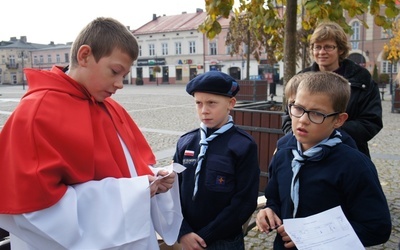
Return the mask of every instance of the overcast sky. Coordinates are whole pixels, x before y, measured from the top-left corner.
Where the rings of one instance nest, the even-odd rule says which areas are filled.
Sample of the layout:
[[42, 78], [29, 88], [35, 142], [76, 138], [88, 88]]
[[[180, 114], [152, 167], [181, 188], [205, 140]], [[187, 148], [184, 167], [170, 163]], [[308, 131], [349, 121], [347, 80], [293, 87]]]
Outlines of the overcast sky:
[[28, 42], [35, 43], [47, 44], [51, 41], [57, 44], [72, 42], [81, 29], [89, 22], [97, 17], [113, 17], [132, 29], [138, 28], [152, 19], [153, 13], [160, 17], [164, 14], [168, 16], [181, 14], [182, 12], [195, 13], [197, 7], [205, 10], [205, 0], [68, 0], [64, 1], [50, 0], [23, 0], [17, 1], [5, 0], [1, 0], [0, 33], [0, 41], [9, 41], [10, 37], [14, 37], [27, 36]]

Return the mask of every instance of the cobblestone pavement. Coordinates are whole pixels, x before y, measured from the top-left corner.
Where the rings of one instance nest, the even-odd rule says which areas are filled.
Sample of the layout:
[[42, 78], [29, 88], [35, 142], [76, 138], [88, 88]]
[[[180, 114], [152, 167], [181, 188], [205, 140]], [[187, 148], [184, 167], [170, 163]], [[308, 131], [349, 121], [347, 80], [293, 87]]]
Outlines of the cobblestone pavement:
[[[186, 93], [184, 85], [158, 85], [144, 86], [128, 85], [112, 97], [126, 108], [139, 126], [156, 154], [158, 161], [158, 165], [162, 166], [169, 163], [175, 150], [175, 145], [180, 135], [200, 125], [195, 112], [193, 98]], [[366, 248], [376, 250], [397, 250], [400, 239], [400, 173], [399, 169], [400, 165], [400, 113], [391, 113], [391, 103], [390, 96], [386, 95], [384, 101], [382, 101], [383, 109], [384, 129], [369, 142], [372, 159], [378, 170], [381, 182], [389, 204], [392, 217], [393, 229], [389, 241], [383, 245]], [[25, 91], [21, 86], [6, 86], [0, 85], [0, 130], [8, 117], [15, 108]], [[246, 250], [263, 250], [272, 249], [273, 234], [267, 235], [259, 232], [254, 227], [245, 238]], [[277, 85], [277, 96], [273, 99], [279, 101], [282, 96], [282, 86]]]

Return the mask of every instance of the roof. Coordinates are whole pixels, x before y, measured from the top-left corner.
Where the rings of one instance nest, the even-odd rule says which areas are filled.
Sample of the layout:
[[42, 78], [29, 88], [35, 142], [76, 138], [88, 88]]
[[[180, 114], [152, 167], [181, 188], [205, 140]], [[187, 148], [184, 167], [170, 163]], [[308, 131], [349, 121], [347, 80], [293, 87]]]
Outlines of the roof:
[[19, 49], [34, 50], [47, 47], [48, 45], [34, 43], [26, 42], [21, 40], [17, 40], [15, 41], [11, 41], [5, 42], [3, 41], [0, 46], [0, 49]]
[[160, 16], [145, 24], [134, 31], [133, 34], [136, 35], [155, 33], [171, 32], [178, 31], [197, 30], [198, 26], [203, 21], [207, 14], [203, 12], [198, 12], [196, 13], [185, 13], [180, 15], [166, 16]]
[[[132, 32], [136, 35], [150, 34], [172, 32], [181, 31], [197, 30], [199, 25], [204, 22], [207, 15], [207, 12], [199, 11], [195, 13], [183, 13], [179, 15], [166, 16], [162, 16], [156, 17], [151, 21], [145, 24]], [[220, 25], [224, 27], [229, 25], [229, 20], [225, 18], [219, 18]]]

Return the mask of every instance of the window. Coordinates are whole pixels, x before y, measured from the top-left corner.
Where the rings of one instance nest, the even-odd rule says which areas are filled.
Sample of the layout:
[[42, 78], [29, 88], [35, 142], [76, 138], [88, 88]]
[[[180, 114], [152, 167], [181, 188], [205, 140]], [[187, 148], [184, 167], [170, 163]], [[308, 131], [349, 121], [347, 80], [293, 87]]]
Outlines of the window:
[[168, 43], [163, 43], [161, 44], [162, 46], [162, 55], [168, 55]]
[[150, 44], [148, 45], [149, 51], [149, 56], [155, 56], [155, 45], [154, 44]]
[[38, 59], [36, 55], [34, 57], [34, 64], [38, 64]]
[[139, 45], [139, 56], [142, 56], [142, 47], [143, 46]]
[[15, 56], [13, 55], [9, 55], [9, 65], [11, 66], [15, 66], [16, 64]]
[[176, 80], [182, 80], [182, 68], [180, 67], [181, 68], [176, 68]]
[[224, 48], [226, 48], [226, 54], [229, 55], [231, 53], [232, 49], [232, 45], [228, 45]]
[[189, 54], [195, 54], [196, 52], [196, 50], [195, 41], [190, 41], [189, 44]]
[[12, 82], [13, 84], [17, 84], [17, 78], [16, 74], [11, 74]]
[[355, 49], [358, 49], [359, 45], [360, 37], [360, 23], [358, 21], [354, 21], [351, 26], [352, 26], [353, 33], [350, 39], [353, 51]]
[[40, 64], [43, 64], [44, 60], [43, 55], [41, 55], [40, 54], [39, 59]]
[[52, 60], [51, 55], [48, 55], [47, 61], [49, 62], [47, 63], [52, 63]]
[[212, 55], [217, 55], [217, 46], [216, 42], [210, 42], [209, 45], [209, 51], [210, 49], [209, 54]]
[[64, 55], [65, 59], [65, 63], [66, 61], [68, 64], [69, 60], [69, 53], [65, 53]]
[[182, 54], [182, 47], [181, 42], [175, 42], [175, 54], [178, 55]]
[[[390, 61], [382, 61], [381, 70], [382, 73], [391, 74], [397, 74], [398, 70], [397, 69], [397, 65], [396, 63], [392, 65]], [[392, 66], [391, 68], [390, 70], [390, 66]]]
[[5, 57], [6, 56], [2, 55], [2, 64], [5, 64], [6, 62]]
[[155, 74], [156, 74], [153, 69], [154, 69], [154, 67], [150, 67], [149, 70], [149, 80], [150, 82], [154, 82], [156, 81], [156, 77]]
[[59, 63], [61, 62], [60, 55], [58, 54], [56, 54], [56, 62]]

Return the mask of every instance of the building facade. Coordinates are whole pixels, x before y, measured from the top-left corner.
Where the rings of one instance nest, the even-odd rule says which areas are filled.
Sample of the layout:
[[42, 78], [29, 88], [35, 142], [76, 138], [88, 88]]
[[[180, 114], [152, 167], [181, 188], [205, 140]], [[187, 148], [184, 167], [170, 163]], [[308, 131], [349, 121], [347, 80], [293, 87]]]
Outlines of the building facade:
[[[229, 74], [237, 79], [242, 79], [246, 70], [244, 57], [239, 55], [231, 57], [229, 47], [225, 45], [226, 36], [229, 28], [229, 19], [221, 18], [219, 21], [222, 27], [222, 31], [214, 39], [210, 40], [202, 33], [198, 31], [198, 27], [204, 20], [207, 14], [201, 9], [197, 9], [195, 13], [182, 13], [181, 15], [167, 16], [159, 16], [153, 15], [153, 19], [133, 32], [139, 43], [139, 58], [132, 68], [132, 77], [137, 84], [163, 84], [168, 83], [170, 84], [181, 83], [185, 84], [191, 79], [198, 74], [213, 70], [217, 70]], [[256, 60], [252, 59], [250, 63], [251, 74], [258, 75], [258, 64]]]
[[30, 68], [49, 69], [56, 64], [62, 66], [68, 65], [69, 59], [69, 51], [72, 44], [62, 45], [57, 45], [51, 42], [48, 44], [37, 44], [28, 42], [26, 36], [21, 36], [19, 40], [15, 37], [11, 37], [9, 41], [0, 41], [0, 84], [10, 85], [17, 84], [21, 84], [23, 85], [27, 82], [23, 71], [24, 68]]

